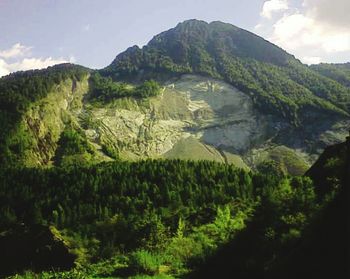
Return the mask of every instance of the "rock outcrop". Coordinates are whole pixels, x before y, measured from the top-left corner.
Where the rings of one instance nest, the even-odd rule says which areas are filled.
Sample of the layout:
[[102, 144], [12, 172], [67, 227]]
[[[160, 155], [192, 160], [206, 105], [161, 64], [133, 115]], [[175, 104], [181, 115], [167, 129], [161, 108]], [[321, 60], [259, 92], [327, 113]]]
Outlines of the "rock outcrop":
[[235, 164], [244, 168], [254, 168], [267, 160], [278, 161], [289, 174], [303, 174], [318, 155], [324, 144], [339, 142], [344, 139], [348, 122], [338, 123], [323, 133], [318, 141], [312, 141], [311, 136], [315, 132], [303, 133], [293, 132], [294, 140], [290, 142], [290, 135], [293, 128], [287, 121], [272, 114], [263, 113], [255, 108], [252, 99], [246, 94], [226, 82], [202, 76], [189, 74], [163, 82], [162, 93], [158, 96], [147, 99], [121, 98], [103, 106], [90, 102], [88, 96], [90, 90], [87, 76], [82, 82], [66, 81], [57, 86], [53, 92], [33, 106], [26, 114], [21, 124], [32, 140], [32, 146], [24, 153], [24, 161], [27, 166], [46, 165], [54, 161], [58, 143], [61, 133], [68, 124], [86, 135], [88, 141], [94, 149], [93, 159], [97, 161], [113, 159], [105, 152], [106, 148], [113, 151], [120, 159], [135, 160], [150, 158], [174, 158], [200, 160], [204, 159]]

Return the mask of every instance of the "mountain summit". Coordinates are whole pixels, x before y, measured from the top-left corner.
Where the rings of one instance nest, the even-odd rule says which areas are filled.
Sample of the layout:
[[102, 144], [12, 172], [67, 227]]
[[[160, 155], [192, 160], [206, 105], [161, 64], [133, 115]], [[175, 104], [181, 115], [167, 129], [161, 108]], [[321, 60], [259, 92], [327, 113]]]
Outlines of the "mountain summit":
[[324, 65], [308, 67], [277, 46], [252, 33], [229, 24], [216, 21], [209, 23], [197, 20], [190, 20], [179, 24], [174, 28], [157, 35], [143, 48], [133, 46], [117, 56], [111, 64], [103, 69], [96, 71], [73, 65], [56, 66], [43, 71], [32, 71], [15, 74], [0, 79], [0, 118], [1, 124], [0, 161], [6, 164], [19, 163], [32, 166], [52, 164], [75, 164], [116, 159], [135, 160], [146, 158], [159, 158], [202, 159], [231, 163], [244, 168], [257, 168], [267, 161], [276, 161], [286, 173], [302, 174], [326, 146], [343, 141], [350, 123], [350, 94], [348, 65]]
[[130, 48], [125, 52], [117, 56], [110, 66], [106, 67], [106, 71], [122, 76], [127, 76], [141, 70], [146, 71], [155, 70], [160, 72], [167, 71], [184, 72], [189, 71], [213, 75], [220, 71], [220, 65], [227, 57], [250, 58], [262, 62], [271, 63], [277, 65], [284, 65], [289, 61], [295, 58], [282, 49], [272, 44], [260, 37], [252, 33], [227, 23], [216, 21], [209, 23], [197, 20], [189, 20], [179, 24], [174, 28], [157, 35], [145, 46], [141, 49], [136, 46]]
[[[120, 54], [106, 69], [92, 70], [77, 65], [63, 64], [41, 70], [16, 73], [0, 78], [0, 277], [19, 278], [224, 278], [231, 274], [236, 278], [346, 278], [346, 204], [350, 204], [346, 199], [349, 180], [350, 138], [344, 143], [350, 124], [350, 64], [319, 65], [308, 67], [280, 48], [249, 32], [226, 23], [190, 20], [156, 36], [142, 49], [135, 46]], [[319, 160], [307, 171], [325, 147], [333, 144], [321, 155]]]

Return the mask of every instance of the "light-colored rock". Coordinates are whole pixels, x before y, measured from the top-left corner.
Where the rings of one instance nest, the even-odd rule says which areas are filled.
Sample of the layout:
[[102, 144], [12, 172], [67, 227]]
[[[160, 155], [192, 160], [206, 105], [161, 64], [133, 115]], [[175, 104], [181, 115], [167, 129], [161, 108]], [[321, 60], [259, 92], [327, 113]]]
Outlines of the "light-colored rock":
[[[130, 152], [140, 158], [153, 157], [161, 157], [184, 139], [191, 137], [197, 139], [207, 145], [217, 148], [228, 148], [237, 153], [245, 152], [250, 146], [255, 141], [264, 133], [263, 117], [259, 118], [254, 110], [251, 99], [245, 94], [224, 82], [193, 75], [185, 75], [180, 79], [165, 86], [161, 96], [150, 99], [148, 108], [139, 103], [136, 108], [128, 109], [118, 107], [100, 108], [92, 108], [90, 117], [98, 127], [94, 132], [87, 130], [87, 135], [90, 140], [101, 144], [105, 141], [113, 141], [120, 152]], [[197, 157], [193, 153], [193, 158]]]
[[[103, 106], [87, 102], [85, 96], [89, 92], [88, 76], [80, 82], [66, 81], [57, 86], [47, 97], [36, 104], [28, 111], [22, 123], [23, 128], [32, 135], [34, 139], [32, 147], [25, 152], [26, 165], [45, 165], [53, 158], [60, 135], [67, 123], [73, 123], [78, 128], [84, 130], [88, 140], [95, 149], [98, 160], [111, 160], [103, 151], [105, 146], [114, 149], [122, 159], [135, 160], [149, 158], [175, 158], [199, 160], [203, 159], [231, 163], [243, 168], [253, 167], [265, 160], [275, 160], [279, 155], [287, 170], [301, 172], [316, 159], [317, 146], [334, 143], [345, 138], [345, 127], [350, 123], [338, 123], [320, 135], [313, 147], [316, 151], [310, 152], [302, 145], [294, 147], [286, 142], [291, 140], [282, 135], [291, 128], [288, 123], [271, 115], [263, 114], [255, 109], [251, 97], [225, 82], [196, 75], [185, 75], [180, 78], [164, 84], [160, 95], [146, 100], [123, 98]], [[295, 142], [304, 142], [303, 134], [295, 137]]]
[[83, 96], [88, 90], [88, 76], [80, 82], [76, 82], [69, 79], [54, 87], [47, 97], [33, 104], [24, 116], [20, 124], [21, 128], [31, 139], [31, 146], [24, 151], [22, 160], [24, 165], [31, 166], [44, 165], [49, 164], [56, 151], [58, 141], [66, 123], [71, 121], [76, 122], [76, 116], [82, 107], [82, 100]]

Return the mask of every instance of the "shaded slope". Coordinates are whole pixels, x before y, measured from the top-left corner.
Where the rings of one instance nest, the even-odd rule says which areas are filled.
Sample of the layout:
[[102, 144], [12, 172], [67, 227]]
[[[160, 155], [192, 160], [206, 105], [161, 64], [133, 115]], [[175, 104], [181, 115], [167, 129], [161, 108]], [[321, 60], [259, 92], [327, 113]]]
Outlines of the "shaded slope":
[[0, 235], [0, 245], [1, 249], [0, 256], [1, 263], [0, 270], [0, 276], [8, 275], [25, 270], [32, 269], [38, 271], [55, 269], [64, 270], [74, 268], [76, 256], [70, 251], [69, 243], [64, 240], [57, 229], [52, 226], [34, 225], [29, 227], [22, 225], [17, 225], [6, 231], [2, 231]]
[[350, 274], [349, 269], [349, 200], [346, 193], [349, 192], [344, 187], [313, 224], [301, 242], [287, 257], [280, 259], [276, 266], [267, 277], [269, 278], [348, 278]]
[[306, 232], [304, 237], [300, 243], [292, 250], [288, 256], [280, 259], [270, 273], [268, 278], [281, 278], [281, 274], [285, 278], [348, 278], [350, 275], [349, 262], [350, 264], [350, 234], [350, 216], [348, 215], [350, 198], [349, 194], [350, 176], [350, 136], [345, 143], [329, 147], [325, 151], [306, 174], [312, 178], [322, 195], [329, 193], [336, 188], [340, 187], [340, 189], [332, 201], [319, 214]]
[[[317, 187], [330, 194], [335, 190], [335, 198], [330, 203], [324, 203], [324, 207], [318, 213], [302, 235], [301, 239], [291, 246], [283, 249], [276, 254], [273, 252], [275, 248], [271, 246], [264, 246], [263, 237], [263, 230], [265, 225], [260, 216], [265, 216], [256, 211], [255, 218], [241, 234], [204, 264], [201, 269], [192, 274], [191, 278], [212, 278], [216, 277], [223, 278], [347, 278], [349, 274], [349, 213], [349, 207], [350, 155], [350, 137], [347, 142], [328, 148], [320, 158], [307, 173], [312, 177]], [[332, 165], [328, 163], [335, 158], [339, 159], [342, 163]], [[271, 262], [264, 264], [270, 256]], [[339, 192], [335, 189], [340, 188]]]
[[345, 86], [350, 87], [350, 62], [342, 64], [330, 64], [322, 63], [317, 65], [313, 65], [312, 64], [311, 69], [325, 76], [337, 81]]

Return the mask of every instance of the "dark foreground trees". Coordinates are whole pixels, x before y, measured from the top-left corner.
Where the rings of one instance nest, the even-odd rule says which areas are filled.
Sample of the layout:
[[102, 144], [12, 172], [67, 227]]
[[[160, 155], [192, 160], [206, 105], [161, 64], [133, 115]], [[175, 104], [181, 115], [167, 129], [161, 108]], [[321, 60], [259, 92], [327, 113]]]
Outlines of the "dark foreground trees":
[[[248, 249], [258, 239], [264, 252], [253, 257], [252, 268], [269, 268], [281, 254], [301, 239], [305, 229], [327, 200], [317, 197], [312, 181], [306, 177], [286, 177], [270, 172], [263, 174], [245, 171], [229, 165], [206, 161], [197, 162], [176, 160], [147, 160], [135, 163], [127, 162], [115, 162], [89, 166], [73, 166], [44, 169], [9, 169], [1, 171], [0, 190], [0, 227], [2, 232], [9, 232], [19, 224], [29, 227], [40, 225], [57, 227], [68, 245], [70, 252], [76, 256], [76, 265], [82, 268], [91, 267], [83, 272], [90, 274], [99, 274], [104, 272], [110, 275], [143, 273], [151, 275], [166, 274], [181, 276], [198, 267], [227, 243], [235, 239], [242, 233], [251, 230], [251, 224], [255, 224], [254, 232], [258, 236], [243, 244]], [[333, 192], [326, 196], [331, 200]]]

